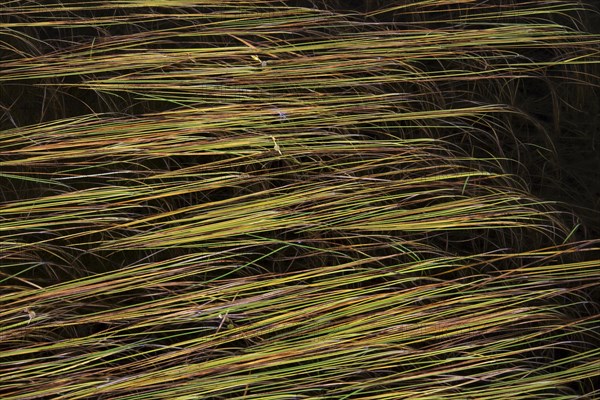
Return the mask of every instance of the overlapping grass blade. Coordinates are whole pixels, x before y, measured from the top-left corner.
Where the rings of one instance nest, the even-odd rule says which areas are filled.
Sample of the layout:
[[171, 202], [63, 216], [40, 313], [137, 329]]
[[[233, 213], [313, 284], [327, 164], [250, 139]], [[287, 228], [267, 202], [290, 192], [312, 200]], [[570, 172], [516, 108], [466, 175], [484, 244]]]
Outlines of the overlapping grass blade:
[[228, 1], [133, 1], [5, 3], [0, 10], [2, 113], [0, 137], [0, 392], [5, 399], [181, 399], [204, 398], [283, 399], [315, 398], [332, 399], [577, 399], [599, 395], [598, 305], [599, 247], [593, 237], [585, 238], [570, 214], [531, 194], [531, 182], [542, 182], [556, 164], [557, 133], [521, 103], [520, 95], [542, 81], [559, 127], [566, 88], [597, 85], [598, 36], [586, 33], [575, 14], [586, 11], [578, 2], [367, 2], [355, 13], [334, 2]]

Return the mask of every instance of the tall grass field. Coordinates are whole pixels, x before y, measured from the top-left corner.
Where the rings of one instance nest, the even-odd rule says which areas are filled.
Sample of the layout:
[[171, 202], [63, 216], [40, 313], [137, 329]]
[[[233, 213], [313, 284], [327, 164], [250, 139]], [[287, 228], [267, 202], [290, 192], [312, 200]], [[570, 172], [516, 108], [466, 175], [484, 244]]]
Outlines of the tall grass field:
[[565, 400], [600, 399], [600, 19], [592, 4], [571, 0], [311, 0], [36, 0], [0, 1], [0, 400], [50, 399], [187, 400], [196, 399]]

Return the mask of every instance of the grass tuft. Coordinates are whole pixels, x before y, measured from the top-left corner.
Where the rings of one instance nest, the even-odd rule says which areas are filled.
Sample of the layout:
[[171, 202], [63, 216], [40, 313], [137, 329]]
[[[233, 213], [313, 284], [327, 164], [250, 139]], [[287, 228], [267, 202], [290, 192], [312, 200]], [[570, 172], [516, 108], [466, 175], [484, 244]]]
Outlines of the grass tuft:
[[345, 1], [154, 1], [7, 2], [0, 6], [0, 393], [3, 399], [483, 399], [591, 399], [600, 395], [599, 305], [600, 243], [595, 226], [593, 171], [565, 161], [590, 153], [584, 165], [594, 164], [594, 124], [588, 117], [598, 108], [597, 95], [600, 40], [583, 21], [591, 10], [578, 1], [366, 1], [354, 6]]

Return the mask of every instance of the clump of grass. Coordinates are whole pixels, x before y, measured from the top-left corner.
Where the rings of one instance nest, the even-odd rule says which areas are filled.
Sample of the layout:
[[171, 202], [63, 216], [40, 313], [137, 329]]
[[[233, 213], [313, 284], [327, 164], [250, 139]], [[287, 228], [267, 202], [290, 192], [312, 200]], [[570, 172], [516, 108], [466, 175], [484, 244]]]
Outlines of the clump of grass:
[[519, 104], [522, 89], [533, 90], [530, 82], [545, 82], [559, 113], [564, 85], [598, 85], [589, 69], [598, 63], [598, 36], [586, 33], [575, 14], [585, 10], [575, 1], [529, 2], [499, 5], [465, 2], [366, 3], [362, 10], [343, 9], [342, 3], [236, 2], [146, 2], [7, 4], [1, 9], [0, 39], [5, 52], [0, 61], [4, 113], [0, 135], [0, 247], [0, 392], [5, 399], [188, 399], [195, 398], [470, 399], [578, 399], [599, 395], [598, 304], [599, 246], [569, 214], [530, 192], [557, 166], [555, 125], [560, 128], [562, 117], [549, 122]]

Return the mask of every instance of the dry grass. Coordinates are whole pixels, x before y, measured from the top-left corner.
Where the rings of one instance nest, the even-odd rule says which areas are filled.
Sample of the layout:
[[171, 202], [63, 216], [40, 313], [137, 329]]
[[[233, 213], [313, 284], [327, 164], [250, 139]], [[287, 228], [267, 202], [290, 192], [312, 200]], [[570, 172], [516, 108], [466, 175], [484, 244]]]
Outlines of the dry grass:
[[[0, 75], [2, 116], [0, 136], [0, 392], [3, 399], [317, 399], [592, 399], [600, 393], [595, 383], [600, 369], [597, 298], [600, 269], [599, 242], [588, 235], [577, 217], [530, 193], [533, 185], [554, 180], [559, 160], [555, 147], [565, 105], [584, 101], [587, 88], [596, 85], [600, 37], [587, 33], [578, 18], [585, 8], [573, 1], [483, 2], [466, 1], [368, 2], [358, 11], [342, 11], [343, 5], [271, 1], [172, 1], [53, 2], [6, 1], [0, 8]], [[522, 94], [541, 82], [547, 90], [553, 116], [549, 122], [527, 109]]]

